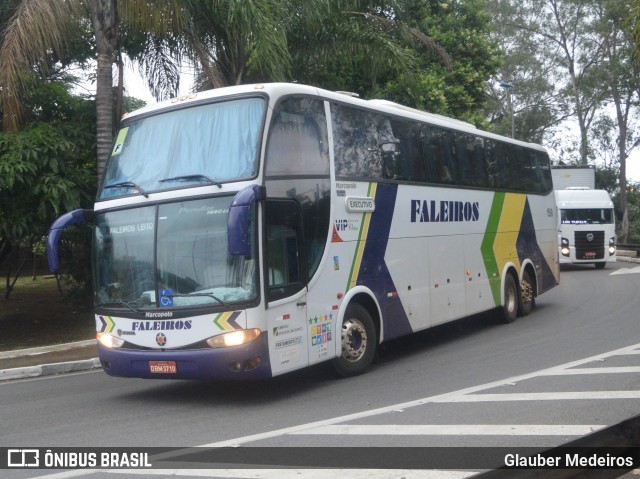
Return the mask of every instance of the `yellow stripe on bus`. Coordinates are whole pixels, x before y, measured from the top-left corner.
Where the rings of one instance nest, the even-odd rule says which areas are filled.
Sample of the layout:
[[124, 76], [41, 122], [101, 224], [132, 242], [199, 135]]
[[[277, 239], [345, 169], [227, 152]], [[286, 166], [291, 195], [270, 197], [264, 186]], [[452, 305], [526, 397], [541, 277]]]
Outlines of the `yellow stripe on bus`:
[[522, 220], [527, 195], [521, 194], [506, 193], [504, 202], [495, 240], [493, 245], [493, 249], [500, 275], [506, 263], [510, 261], [514, 263], [519, 270], [521, 266], [518, 257], [516, 244]]
[[[353, 288], [356, 284], [366, 243], [372, 213], [368, 212], [367, 213], [363, 213], [362, 222], [353, 264], [348, 289]], [[367, 196], [375, 199], [375, 195], [377, 188], [377, 183], [370, 183]]]

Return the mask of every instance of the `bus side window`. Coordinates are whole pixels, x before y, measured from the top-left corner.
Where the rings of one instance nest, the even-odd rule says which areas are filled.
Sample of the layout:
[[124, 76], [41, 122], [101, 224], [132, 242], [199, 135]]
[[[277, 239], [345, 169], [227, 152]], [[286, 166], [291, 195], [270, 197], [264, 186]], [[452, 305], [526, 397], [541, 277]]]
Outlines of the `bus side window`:
[[425, 126], [423, 129], [423, 153], [426, 165], [428, 181], [435, 183], [446, 184], [454, 184], [458, 183], [458, 170], [452, 138], [450, 132], [442, 128], [437, 127]]
[[460, 169], [461, 184], [467, 186], [488, 187], [488, 181], [487, 168], [484, 147], [484, 140], [480, 137], [464, 133], [455, 133], [455, 143]]
[[331, 104], [334, 137], [336, 176], [350, 178], [368, 178], [377, 179], [385, 177], [384, 163], [391, 164], [396, 154], [397, 140], [394, 136], [389, 119], [385, 116], [339, 104]]
[[271, 127], [266, 156], [266, 176], [301, 175], [329, 175], [329, 157], [326, 120], [322, 101], [313, 99], [292, 97], [284, 100], [277, 106]]
[[418, 124], [396, 120], [391, 120], [391, 125], [396, 142], [394, 144], [393, 155], [385, 158], [384, 169], [384, 177], [390, 179], [418, 182], [422, 182], [426, 180], [426, 174], [423, 161], [420, 142], [420, 128]]
[[553, 190], [550, 162], [548, 155], [545, 152], [535, 151], [535, 159], [533, 163], [534, 172], [533, 176], [536, 183], [536, 192], [544, 194], [548, 193]]
[[302, 265], [300, 213], [298, 202], [291, 200], [267, 200], [265, 206], [267, 249], [267, 261], [266, 278], [268, 286], [268, 298], [273, 301], [294, 294], [304, 286], [304, 274]]
[[485, 146], [490, 187], [498, 189], [507, 189], [511, 188], [510, 182], [508, 148], [506, 144], [497, 141], [489, 140], [485, 140]]

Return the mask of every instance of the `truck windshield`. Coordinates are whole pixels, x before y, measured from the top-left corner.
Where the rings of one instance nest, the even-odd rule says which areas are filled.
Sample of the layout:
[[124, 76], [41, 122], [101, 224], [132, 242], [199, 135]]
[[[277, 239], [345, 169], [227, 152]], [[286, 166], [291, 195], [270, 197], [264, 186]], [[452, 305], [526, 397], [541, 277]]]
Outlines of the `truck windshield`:
[[97, 214], [94, 243], [95, 305], [107, 308], [145, 309], [204, 306], [227, 309], [235, 303], [251, 301], [257, 296], [255, 258], [254, 223], [250, 226], [252, 253], [248, 256], [229, 256], [227, 245], [227, 216], [233, 196], [225, 196], [149, 206]]
[[581, 208], [579, 209], [561, 209], [561, 224], [613, 224], [613, 209], [601, 208]]
[[147, 197], [149, 192], [188, 186], [199, 186], [252, 178], [257, 174], [257, 152], [265, 106], [264, 98], [245, 98], [174, 110], [125, 123], [119, 131], [106, 167], [102, 184], [98, 196], [98, 200], [118, 196], [143, 194]]

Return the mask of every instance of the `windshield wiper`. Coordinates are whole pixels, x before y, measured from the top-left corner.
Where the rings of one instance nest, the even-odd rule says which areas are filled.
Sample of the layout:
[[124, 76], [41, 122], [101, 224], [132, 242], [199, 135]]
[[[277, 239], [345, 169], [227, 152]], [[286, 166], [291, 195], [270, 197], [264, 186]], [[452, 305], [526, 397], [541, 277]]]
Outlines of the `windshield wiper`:
[[141, 311], [130, 305], [130, 304], [123, 301], [105, 301], [107, 302], [100, 303], [96, 306], [100, 307], [110, 305], [118, 305], [127, 307], [127, 308], [136, 313], [141, 313]]
[[166, 178], [158, 181], [163, 182], [173, 181], [188, 180], [200, 180], [200, 181], [204, 180], [205, 183], [215, 185], [222, 189], [222, 184], [211, 178], [205, 175], [201, 174], [192, 174], [190, 175], [185, 175]]
[[142, 187], [135, 183], [130, 181], [123, 181], [125, 182], [121, 182], [104, 186], [103, 189], [114, 188], [127, 187], [136, 189], [141, 194], [148, 199], [149, 195]]
[[190, 294], [174, 294], [168, 295], [166, 296], [177, 297], [209, 297], [213, 299], [222, 305], [229, 309], [233, 308], [227, 303], [211, 293], [192, 293]]

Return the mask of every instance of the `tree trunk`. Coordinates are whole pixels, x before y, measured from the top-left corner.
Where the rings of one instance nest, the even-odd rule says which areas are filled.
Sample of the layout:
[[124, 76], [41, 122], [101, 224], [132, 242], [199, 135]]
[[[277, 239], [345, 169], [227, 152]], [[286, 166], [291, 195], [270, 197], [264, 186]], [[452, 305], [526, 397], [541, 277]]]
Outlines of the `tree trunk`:
[[113, 87], [112, 68], [114, 51], [117, 45], [117, 31], [118, 23], [117, 0], [91, 0], [92, 14], [92, 20], [98, 53], [97, 64], [96, 96], [97, 159], [97, 166], [98, 182], [101, 181], [106, 161], [109, 155], [113, 139]]

